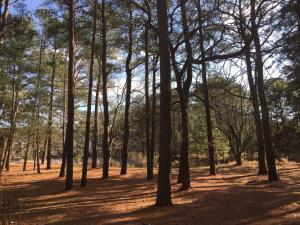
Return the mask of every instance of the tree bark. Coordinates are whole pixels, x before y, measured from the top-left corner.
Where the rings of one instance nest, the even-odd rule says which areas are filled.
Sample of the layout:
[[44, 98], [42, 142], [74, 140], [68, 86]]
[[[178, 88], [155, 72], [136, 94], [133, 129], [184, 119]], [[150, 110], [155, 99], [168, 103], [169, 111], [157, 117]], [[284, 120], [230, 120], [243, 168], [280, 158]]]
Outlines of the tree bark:
[[27, 142], [24, 158], [23, 171], [26, 171], [27, 167], [27, 161], [29, 148], [30, 144], [30, 140], [31, 136], [29, 134], [28, 136]]
[[48, 121], [47, 144], [47, 165], [46, 169], [48, 170], [51, 169], [51, 161], [52, 143], [52, 127], [53, 109], [54, 90], [54, 84], [56, 72], [56, 45], [55, 43], [54, 50], [53, 60], [52, 62], [53, 64], [51, 82], [51, 87], [50, 100], [48, 117]]
[[[204, 62], [203, 61], [201, 65], [202, 69], [203, 90], [204, 98], [204, 104], [206, 117], [207, 133], [208, 148], [209, 156], [210, 171], [210, 175], [216, 175], [215, 158], [215, 150], [213, 140], [212, 125], [211, 118], [210, 103], [209, 96], [209, 92], [207, 80], [207, 72], [206, 63]], [[201, 8], [200, 2], [199, 0], [197, 5], [198, 11], [199, 32], [199, 41], [202, 58], [205, 58], [204, 39], [203, 30], [203, 26]]]
[[132, 10], [129, 2], [129, 14], [128, 35], [129, 40], [128, 47], [128, 54], [126, 60], [126, 78], [127, 76], [126, 83], [126, 87], [125, 108], [124, 126], [123, 139], [122, 156], [121, 171], [121, 175], [127, 174], [128, 149], [129, 133], [129, 112], [131, 100], [131, 90], [132, 76], [131, 61], [132, 57], [133, 39], [132, 17]]
[[[60, 169], [59, 177], [63, 177], [65, 176], [66, 158], [66, 152], [64, 147], [65, 141], [65, 127], [66, 109], [66, 72], [64, 72], [63, 79], [63, 113], [62, 130], [62, 150], [63, 148], [62, 155], [62, 161]], [[66, 57], [65, 63], [67, 63], [67, 52], [65, 59]], [[67, 68], [65, 68], [66, 70], [67, 72]]]
[[98, 116], [99, 100], [99, 96], [101, 77], [101, 71], [100, 73], [101, 67], [101, 63], [99, 60], [100, 67], [98, 68], [100, 68], [97, 81], [96, 89], [95, 104], [94, 121], [93, 133], [92, 148], [92, 168], [96, 168], [97, 166], [98, 153], [97, 153], [98, 135]]
[[152, 180], [153, 178], [153, 167], [151, 146], [150, 129], [150, 109], [149, 88], [149, 25], [150, 21], [147, 21], [145, 25], [144, 49], [145, 51], [145, 111], [146, 119], [145, 117], [146, 123], [145, 124], [146, 132], [145, 130], [146, 138], [146, 143], [147, 163], [147, 180]]
[[[0, 10], [1, 14], [0, 12], [0, 47], [2, 44], [4, 39], [5, 33], [5, 29], [7, 25], [7, 20], [9, 12], [9, 0], [4, 0], [4, 5], [1, 4], [1, 5]], [[2, 8], [3, 5], [3, 10]], [[2, 0], [1, 1], [2, 4]]]
[[75, 0], [69, 0], [68, 7], [69, 15], [68, 22], [69, 38], [68, 36], [69, 51], [69, 55], [68, 78], [68, 108], [66, 134], [64, 149], [66, 153], [67, 163], [66, 179], [65, 184], [65, 190], [69, 190], [73, 188], [73, 146], [74, 124], [74, 94], [75, 64], [75, 30]]
[[107, 29], [105, 11], [106, 13], [105, 7], [106, 1], [102, 0], [102, 11], [101, 15], [102, 27], [102, 60], [102, 70], [103, 82], [102, 86], [103, 96], [103, 112], [104, 116], [103, 135], [103, 148], [102, 146], [103, 152], [103, 179], [109, 178], [110, 151], [108, 143], [109, 134], [108, 136], [109, 122], [109, 110], [108, 106], [107, 85], [107, 79], [108, 75], [106, 70], [107, 58], [107, 46], [106, 35]]
[[81, 186], [83, 187], [87, 185], [87, 174], [88, 158], [89, 154], [90, 138], [90, 129], [91, 109], [92, 96], [93, 80], [93, 69], [94, 65], [95, 49], [95, 44], [97, 21], [97, 8], [98, 10], [97, 4], [98, 6], [97, 0], [94, 0], [94, 6], [93, 4], [94, 9], [93, 16], [93, 29], [92, 33], [91, 52], [90, 70], [89, 77], [88, 100], [86, 119], [85, 141], [84, 144], [84, 152], [82, 168], [82, 173]]
[[158, 58], [158, 56], [156, 62], [153, 63], [153, 67], [152, 82], [152, 98], [151, 117], [151, 138], [150, 142], [151, 150], [151, 164], [150, 166], [153, 174], [154, 162], [154, 157], [156, 146], [156, 66]]
[[20, 79], [19, 74], [17, 79], [15, 78], [16, 72], [16, 64], [14, 67], [14, 75], [12, 83], [12, 87], [13, 91], [12, 96], [12, 108], [10, 122], [10, 127], [9, 134], [4, 155], [1, 171], [3, 168], [4, 165], [7, 172], [8, 170], [9, 172], [11, 152], [14, 138], [16, 126], [16, 121], [19, 105], [19, 103]]
[[260, 39], [258, 31], [258, 27], [256, 23], [256, 19], [255, 0], [251, 0], [251, 32], [254, 40], [255, 52], [255, 62], [257, 73], [257, 80], [258, 94], [261, 105], [262, 121], [264, 138], [264, 142], [268, 169], [268, 176], [270, 181], [274, 181], [278, 179], [273, 148], [272, 142], [270, 122], [268, 105], [267, 100], [265, 94], [264, 81], [263, 62], [261, 46]]
[[171, 101], [170, 82], [171, 78], [170, 57], [169, 41], [168, 24], [168, 14], [167, 10], [168, 6], [167, 0], [157, 0], [158, 24], [159, 44], [160, 66], [160, 83], [161, 81], [160, 90], [160, 127], [159, 144], [160, 142], [159, 151], [159, 161], [158, 182], [156, 202], [156, 206], [172, 206], [171, 193], [171, 135], [172, 137], [171, 128]]

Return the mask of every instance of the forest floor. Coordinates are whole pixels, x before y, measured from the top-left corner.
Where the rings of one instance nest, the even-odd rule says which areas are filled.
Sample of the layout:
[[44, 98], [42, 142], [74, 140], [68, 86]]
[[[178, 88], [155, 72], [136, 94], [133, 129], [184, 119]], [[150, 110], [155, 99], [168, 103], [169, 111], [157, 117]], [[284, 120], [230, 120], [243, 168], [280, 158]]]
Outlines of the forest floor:
[[81, 168], [77, 165], [74, 170], [75, 185], [73, 190], [64, 192], [64, 178], [58, 178], [59, 165], [54, 165], [52, 170], [42, 169], [42, 174], [35, 174], [30, 165], [29, 171], [21, 172], [22, 164], [12, 164], [10, 171], [2, 173], [0, 190], [5, 192], [17, 198], [24, 203], [25, 211], [23, 216], [24, 224], [45, 225], [94, 225], [98, 224], [145, 225], [274, 225], [300, 224], [300, 164], [291, 162], [281, 163], [279, 167], [280, 181], [271, 183], [267, 181], [267, 176], [257, 176], [256, 164], [252, 162], [247, 162], [241, 168], [231, 164], [218, 166], [218, 176], [208, 176], [208, 168], [192, 169], [192, 191], [179, 192], [180, 185], [176, 184], [176, 169], [173, 170], [172, 179], [172, 187], [173, 207], [155, 208], [156, 182], [145, 180], [146, 170], [141, 168], [129, 168], [128, 175], [124, 176], [119, 176], [119, 168], [114, 167], [110, 169], [111, 178], [104, 180], [100, 178], [102, 173], [100, 169], [88, 170], [88, 186], [84, 188], [80, 187]]

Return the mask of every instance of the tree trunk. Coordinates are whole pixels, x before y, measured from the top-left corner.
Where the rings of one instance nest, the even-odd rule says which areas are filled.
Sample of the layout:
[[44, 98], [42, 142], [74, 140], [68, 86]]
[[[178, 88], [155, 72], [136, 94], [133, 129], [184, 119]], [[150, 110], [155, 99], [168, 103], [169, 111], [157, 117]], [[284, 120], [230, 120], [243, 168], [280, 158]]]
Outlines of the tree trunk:
[[243, 19], [242, 21], [243, 15], [241, 5], [241, 0], [239, 1], [240, 19], [240, 33], [246, 47], [245, 52], [245, 58], [247, 73], [247, 75], [249, 86], [251, 96], [251, 100], [253, 108], [253, 114], [255, 123], [258, 152], [258, 162], [259, 166], [258, 170], [258, 174], [261, 175], [267, 174], [267, 171], [265, 161], [265, 156], [264, 141], [262, 129], [262, 123], [260, 114], [259, 103], [256, 85], [255, 85], [252, 73], [251, 51], [251, 40], [247, 37], [245, 29], [245, 25], [243, 23]]
[[133, 37], [132, 31], [133, 33], [132, 24], [132, 12], [131, 7], [129, 2], [129, 13], [130, 15], [128, 27], [128, 36], [129, 40], [128, 47], [128, 53], [126, 61], [126, 77], [127, 75], [126, 84], [126, 88], [125, 107], [124, 128], [123, 139], [122, 156], [121, 171], [120, 175], [127, 174], [127, 170], [128, 152], [129, 131], [129, 113], [131, 97], [131, 92], [132, 74], [131, 65], [133, 42]]
[[65, 140], [64, 151], [66, 152], [67, 164], [66, 178], [65, 187], [66, 190], [69, 190], [73, 188], [73, 146], [74, 124], [74, 94], [75, 64], [75, 30], [75, 4], [74, 0], [69, 0], [68, 9], [69, 13], [68, 24], [69, 35], [68, 39], [69, 45], [69, 55], [68, 78], [68, 114], [66, 132], [66, 136]]
[[[213, 141], [212, 124], [211, 119], [210, 104], [209, 97], [209, 93], [207, 79], [207, 73], [206, 64], [204, 61], [201, 65], [202, 69], [203, 90], [204, 98], [204, 102], [206, 118], [207, 132], [208, 147], [209, 157], [210, 171], [210, 175], [216, 175], [215, 160], [215, 151]], [[203, 58], [205, 58], [204, 40], [202, 20], [201, 9], [200, 1], [199, 0], [197, 6], [198, 10], [198, 14], [199, 30], [199, 37], [200, 49], [202, 57]]]
[[[151, 117], [151, 138], [150, 142], [151, 150], [151, 164], [150, 166], [153, 172], [154, 162], [154, 157], [156, 146], [156, 69], [157, 61], [153, 63], [153, 67], [152, 86], [152, 98]], [[157, 59], [158, 61], [158, 56]]]
[[[188, 106], [188, 97], [193, 75], [192, 72], [192, 65], [191, 61], [192, 57], [192, 51], [188, 29], [186, 14], [186, 8], [184, 0], [180, 0], [180, 2], [182, 21], [183, 34], [184, 34], [185, 47], [187, 54], [187, 77], [183, 85], [181, 81], [182, 80], [181, 76], [176, 75], [177, 86], [177, 90], [180, 101], [181, 119], [181, 135], [182, 137], [180, 151], [180, 158], [178, 182], [182, 183], [182, 187], [179, 189], [183, 191], [191, 188], [190, 179], [189, 156], [189, 139], [188, 118], [188, 114], [187, 110]], [[175, 59], [174, 62], [175, 64]]]
[[267, 174], [267, 171], [265, 162], [265, 158], [264, 139], [262, 129], [262, 123], [260, 114], [259, 103], [256, 86], [255, 86], [252, 74], [252, 67], [251, 62], [250, 49], [246, 48], [246, 62], [247, 70], [248, 80], [250, 91], [252, 104], [253, 108], [253, 112], [256, 129], [256, 135], [258, 151], [258, 162], [259, 166], [258, 170], [258, 174], [261, 175]]
[[[62, 155], [62, 161], [60, 169], [59, 177], [63, 177], [65, 176], [66, 158], [66, 152], [64, 147], [65, 141], [65, 127], [66, 109], [66, 74], [64, 71], [63, 80], [63, 113], [62, 130], [62, 150], [63, 148]], [[65, 63], [67, 63], [67, 52], [66, 54], [66, 58]], [[66, 70], [67, 72], [67, 69]]]
[[30, 144], [30, 140], [31, 136], [29, 134], [28, 136], [27, 142], [24, 158], [23, 171], [26, 171], [27, 167], [27, 161], [29, 148]]
[[98, 6], [97, 0], [94, 0], [93, 25], [92, 37], [91, 50], [91, 60], [90, 65], [89, 82], [88, 97], [88, 101], [86, 119], [85, 141], [84, 144], [84, 152], [82, 168], [82, 175], [81, 186], [83, 187], [87, 185], [87, 174], [88, 158], [89, 154], [90, 138], [90, 129], [91, 109], [92, 96], [93, 80], [93, 69], [94, 65], [95, 47], [96, 30], [97, 24], [97, 11], [98, 9], [97, 4]]
[[146, 136], [146, 143], [147, 163], [147, 180], [152, 180], [153, 178], [153, 169], [151, 145], [150, 132], [150, 109], [149, 88], [149, 25], [150, 21], [147, 21], [145, 25], [144, 50], [145, 48], [145, 113], [146, 119], [145, 117], [146, 122], [145, 126], [146, 130], [145, 134]]
[[[7, 20], [9, 12], [9, 0], [4, 0], [4, 4], [5, 5], [2, 5], [2, 2], [3, 0], [1, 0], [0, 14], [1, 18], [0, 29], [0, 46], [1, 46], [4, 40], [5, 33], [5, 29], [7, 25]], [[4, 7], [3, 8], [2, 10], [2, 6]]]
[[35, 145], [35, 141], [33, 141], [32, 144], [32, 153], [34, 162], [33, 171], [35, 171], [36, 167], [36, 154]]
[[4, 156], [1, 170], [2, 170], [4, 165], [5, 165], [6, 171], [9, 171], [10, 163], [11, 152], [14, 138], [16, 126], [16, 120], [19, 104], [19, 95], [20, 81], [19, 74], [17, 80], [15, 79], [16, 69], [16, 64], [14, 67], [14, 75], [12, 83], [13, 94], [12, 99], [12, 107], [10, 123], [10, 127], [9, 134], [6, 146], [6, 148]]
[[167, 0], [157, 0], [158, 22], [159, 45], [160, 65], [160, 83], [161, 81], [160, 90], [160, 129], [159, 144], [160, 142], [159, 151], [159, 161], [158, 182], [156, 202], [157, 206], [172, 206], [171, 193], [171, 135], [172, 137], [171, 128], [171, 99], [170, 84], [171, 78], [170, 57], [169, 42], [168, 23]]
[[48, 126], [47, 139], [48, 137], [47, 144], [47, 165], [46, 169], [48, 170], [51, 169], [51, 160], [52, 142], [52, 126], [53, 108], [54, 90], [54, 83], [56, 72], [56, 45], [55, 43], [54, 49], [53, 64], [51, 82], [51, 86], [50, 101], [48, 117]]
[[107, 29], [105, 12], [106, 12], [105, 8], [106, 1], [102, 0], [102, 11], [101, 15], [102, 27], [102, 60], [102, 67], [103, 85], [102, 83], [103, 99], [104, 122], [103, 129], [103, 148], [102, 146], [103, 152], [103, 180], [109, 177], [110, 152], [108, 142], [109, 134], [108, 136], [109, 122], [109, 110], [108, 106], [107, 85], [107, 77], [108, 75], [106, 70], [107, 58], [107, 50], [106, 31]]
[[98, 155], [97, 151], [98, 137], [98, 116], [99, 100], [99, 96], [101, 77], [101, 71], [100, 73], [101, 67], [101, 60], [99, 60], [99, 72], [98, 76], [96, 89], [95, 104], [94, 121], [93, 135], [92, 146], [92, 168], [96, 168], [97, 166], [97, 161]]
[[41, 163], [43, 166], [45, 159], [47, 150], [47, 146], [48, 144], [47, 143], [48, 139], [47, 134], [46, 134], [44, 142], [42, 155], [41, 158]]
[[271, 135], [271, 131], [269, 115], [268, 105], [264, 90], [264, 78], [262, 53], [260, 40], [259, 36], [258, 29], [256, 22], [256, 18], [255, 1], [251, 0], [251, 32], [254, 40], [255, 52], [256, 57], [255, 62], [257, 73], [257, 80], [258, 94], [261, 105], [262, 119], [263, 130], [264, 136], [264, 140], [266, 155], [268, 170], [268, 176], [270, 181], [274, 181], [278, 179], [273, 148]]

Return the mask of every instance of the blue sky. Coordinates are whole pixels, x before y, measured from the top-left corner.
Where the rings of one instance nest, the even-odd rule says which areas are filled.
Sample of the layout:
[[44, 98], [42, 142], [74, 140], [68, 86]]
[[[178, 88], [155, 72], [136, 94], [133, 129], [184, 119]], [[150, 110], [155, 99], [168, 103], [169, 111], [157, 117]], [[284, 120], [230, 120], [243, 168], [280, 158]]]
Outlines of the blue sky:
[[26, 5], [27, 5], [29, 10], [33, 10], [39, 6], [43, 1], [44, 0], [25, 0]]

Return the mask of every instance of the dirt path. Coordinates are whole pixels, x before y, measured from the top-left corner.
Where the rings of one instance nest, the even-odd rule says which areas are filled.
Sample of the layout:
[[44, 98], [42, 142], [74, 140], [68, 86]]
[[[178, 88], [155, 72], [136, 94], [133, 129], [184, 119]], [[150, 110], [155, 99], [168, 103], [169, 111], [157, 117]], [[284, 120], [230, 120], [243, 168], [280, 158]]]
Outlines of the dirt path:
[[25, 205], [26, 211], [24, 215], [25, 224], [44, 225], [44, 224], [61, 225], [129, 224], [150, 225], [234, 225], [277, 225], [300, 224], [300, 164], [294, 163], [287, 163], [280, 166], [281, 180], [272, 184], [265, 181], [266, 177], [256, 175], [255, 163], [248, 163], [242, 167], [236, 167], [232, 165], [224, 166], [218, 169], [218, 175], [214, 177], [208, 176], [208, 168], [192, 169], [192, 191], [186, 192], [177, 192], [180, 186], [176, 184], [176, 170], [174, 170], [173, 181], [173, 207], [165, 208], [154, 208], [155, 199], [156, 183], [145, 180], [145, 169], [129, 168], [129, 174], [125, 176], [119, 176], [119, 168], [111, 168], [111, 178], [107, 180], [101, 180], [101, 169], [89, 170], [88, 175], [88, 187], [84, 188], [79, 187], [81, 171], [80, 167], [75, 168], [75, 189], [66, 193], [63, 189], [64, 185], [64, 179], [58, 178], [58, 165], [55, 165], [53, 170], [48, 171], [43, 169], [39, 176], [32, 171], [21, 172], [22, 164], [11, 165], [11, 171], [3, 173], [1, 179], [1, 189], [21, 200]]

